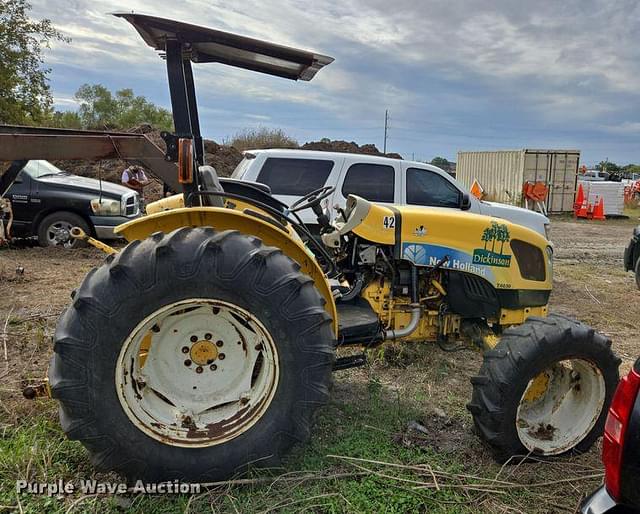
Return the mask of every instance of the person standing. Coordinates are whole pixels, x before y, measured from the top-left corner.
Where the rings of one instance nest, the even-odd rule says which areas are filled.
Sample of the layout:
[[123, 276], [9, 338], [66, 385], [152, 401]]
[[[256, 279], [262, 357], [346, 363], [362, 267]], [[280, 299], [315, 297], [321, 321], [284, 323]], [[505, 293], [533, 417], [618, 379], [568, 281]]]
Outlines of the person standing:
[[122, 184], [134, 190], [139, 193], [141, 205], [144, 205], [144, 189], [150, 182], [143, 170], [140, 166], [132, 165], [125, 169], [122, 174], [121, 180]]

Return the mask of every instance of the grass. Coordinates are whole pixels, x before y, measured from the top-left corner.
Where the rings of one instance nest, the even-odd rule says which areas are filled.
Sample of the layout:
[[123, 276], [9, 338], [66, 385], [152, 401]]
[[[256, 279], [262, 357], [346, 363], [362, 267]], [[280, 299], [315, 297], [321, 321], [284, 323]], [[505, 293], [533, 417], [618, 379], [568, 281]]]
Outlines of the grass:
[[[36, 413], [0, 432], [0, 509], [24, 512], [121, 512], [123, 508], [132, 513], [212, 512], [311, 512], [334, 513], [350, 512], [421, 513], [495, 512], [508, 509], [527, 512], [554, 512], [547, 502], [555, 498], [555, 492], [532, 490], [520, 486], [491, 493], [467, 487], [494, 488], [491, 481], [499, 474], [517, 485], [520, 470], [528, 477], [524, 483], [539, 481], [558, 472], [554, 464], [512, 466], [505, 471], [490, 460], [482, 446], [467, 428], [459, 429], [469, 421], [461, 418], [459, 406], [466, 400], [444, 390], [440, 403], [453, 417], [442, 422], [442, 427], [434, 426], [424, 408], [425, 393], [407, 388], [408, 395], [401, 389], [391, 389], [383, 383], [387, 370], [396, 373], [398, 369], [379, 365], [354, 377], [337, 379], [333, 399], [319, 414], [311, 441], [303, 447], [297, 447], [280, 469], [254, 470], [243, 484], [223, 484], [194, 495], [141, 495], [83, 496], [79, 493], [64, 497], [16, 493], [15, 481], [50, 482], [60, 479], [78, 484], [81, 479], [118, 482], [117, 476], [95, 474], [82, 445], [65, 439], [55, 417], [53, 404], [43, 401]], [[455, 371], [450, 358], [441, 363], [436, 357], [432, 375], [445, 380], [445, 373]], [[437, 473], [441, 489], [416, 487], [420, 483], [432, 483], [430, 472], [420, 470], [415, 466], [425, 466]], [[418, 419], [431, 433], [417, 436], [407, 431], [407, 423]], [[577, 462], [577, 480], [587, 472], [599, 473], [586, 465]], [[446, 430], [459, 436], [449, 447], [438, 445], [448, 437]], [[417, 360], [433, 360], [433, 349], [425, 349]], [[557, 499], [563, 509], [572, 509], [576, 500], [571, 497], [567, 503]], [[594, 479], [580, 484], [588, 490], [598, 482]], [[368, 461], [413, 467], [393, 467]], [[460, 473], [479, 477], [462, 479]]]
[[[128, 507], [131, 512], [170, 512], [183, 511], [188, 507], [195, 512], [212, 507], [220, 512], [257, 512], [273, 509], [283, 512], [292, 512], [313, 506], [313, 510], [325, 512], [422, 512], [425, 504], [433, 503], [431, 512], [453, 512], [450, 507], [438, 505], [444, 501], [465, 502], [464, 496], [454, 492], [439, 493], [436, 503], [433, 491], [415, 491], [399, 486], [395, 480], [384, 479], [371, 474], [360, 479], [329, 478], [306, 483], [302, 480], [280, 486], [258, 484], [239, 487], [218, 489], [191, 499], [186, 496], [137, 496]], [[397, 398], [387, 398], [380, 382], [373, 377], [359, 395], [365, 401], [343, 404], [334, 401], [322, 411], [317, 421], [315, 433], [309, 445], [297, 448], [287, 460], [283, 469], [254, 471], [249, 477], [259, 480], [298, 470], [305, 476], [337, 475], [358, 473], [358, 469], [328, 455], [356, 456], [375, 460], [414, 464], [423, 463], [429, 454], [421, 450], [402, 447], [393, 441], [392, 434], [403, 430], [406, 420], [418, 418], [420, 413]], [[78, 498], [61, 498], [24, 494], [16, 496], [15, 481], [52, 482], [59, 479], [77, 482], [82, 478], [117, 481], [116, 477], [95, 474], [81, 445], [66, 439], [52, 417], [50, 407], [35, 418], [5, 430], [0, 441], [0, 505], [11, 506], [24, 512], [66, 512]], [[110, 512], [118, 509], [115, 497], [85, 498], [77, 509]], [[446, 469], [456, 470], [456, 464], [442, 462]]]
[[637, 222], [640, 217], [640, 206], [630, 207], [632, 206], [625, 206], [624, 211], [623, 209], [623, 214], [627, 216], [632, 220], [636, 222]]

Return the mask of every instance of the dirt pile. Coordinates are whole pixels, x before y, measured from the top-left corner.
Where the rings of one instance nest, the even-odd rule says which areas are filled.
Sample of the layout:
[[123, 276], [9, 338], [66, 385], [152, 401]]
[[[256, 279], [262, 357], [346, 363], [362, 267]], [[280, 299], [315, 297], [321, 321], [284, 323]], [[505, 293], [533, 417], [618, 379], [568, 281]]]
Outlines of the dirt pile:
[[[55, 165], [74, 174], [113, 182], [120, 183], [122, 171], [128, 166], [128, 162], [118, 159], [98, 161], [53, 161]], [[219, 175], [223, 177], [229, 177], [242, 158], [242, 153], [233, 146], [219, 144], [212, 140], [204, 139], [205, 161], [216, 169]], [[374, 144], [357, 145], [357, 143], [340, 140], [323, 139], [318, 141], [307, 142], [299, 149], [363, 154], [385, 156]], [[164, 151], [166, 146], [158, 131], [147, 125], [142, 125], [129, 130], [129, 132], [143, 134]], [[151, 185], [144, 191], [148, 202], [162, 197], [162, 182], [150, 173]], [[387, 158], [403, 159], [398, 153], [386, 153]]]
[[308, 142], [301, 146], [300, 149], [307, 150], [312, 150], [332, 152], [355, 153], [381, 156], [385, 156], [391, 158], [400, 159], [404, 158], [400, 154], [394, 153], [383, 153], [373, 144], [369, 144], [359, 145], [353, 141], [349, 142], [342, 140], [335, 140], [323, 139], [319, 141]]
[[[81, 161], [77, 160], [67, 161], [52, 161], [56, 166], [77, 175], [94, 178], [116, 183], [120, 183], [123, 170], [129, 165], [126, 161], [118, 159], [97, 161]], [[211, 140], [204, 140], [205, 156], [206, 162], [214, 167], [220, 176], [229, 177], [237, 165], [242, 159], [242, 154], [233, 147], [220, 145]], [[154, 143], [164, 151], [166, 146], [158, 131], [147, 125], [141, 125], [130, 130], [128, 132], [144, 134]], [[162, 198], [162, 182], [150, 173], [151, 185], [144, 190], [147, 202]]]

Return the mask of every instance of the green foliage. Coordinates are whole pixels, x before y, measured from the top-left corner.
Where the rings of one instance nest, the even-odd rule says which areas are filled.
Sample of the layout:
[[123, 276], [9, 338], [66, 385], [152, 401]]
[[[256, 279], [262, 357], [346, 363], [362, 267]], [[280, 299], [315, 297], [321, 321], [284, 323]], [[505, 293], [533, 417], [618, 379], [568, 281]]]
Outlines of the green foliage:
[[65, 128], [80, 129], [82, 128], [82, 121], [78, 113], [73, 111], [56, 111], [51, 115], [51, 119], [49, 120], [48, 125]]
[[299, 145], [297, 141], [286, 134], [282, 129], [265, 127], [257, 127], [259, 128], [246, 129], [236, 134], [229, 140], [224, 143], [234, 147], [239, 151], [243, 151], [253, 149], [278, 148], [297, 148]]
[[123, 89], [116, 91], [115, 95], [104, 86], [99, 84], [92, 85], [84, 84], [78, 90], [75, 95], [80, 104], [77, 115], [77, 120], [71, 116], [64, 118], [63, 112], [60, 121], [75, 123], [79, 120], [81, 127], [88, 129], [125, 129], [142, 124], [149, 124], [155, 128], [170, 131], [173, 125], [171, 113], [167, 110], [155, 105], [142, 96], [136, 96], [132, 89]]
[[621, 168], [616, 164], [612, 162], [605, 161], [601, 161], [596, 167], [597, 170], [611, 173], [615, 172], [619, 172]]
[[42, 48], [49, 48], [52, 41], [71, 41], [54, 28], [50, 20], [33, 21], [27, 16], [32, 6], [25, 0], [0, 0], [0, 123], [31, 124], [45, 122], [50, 113], [52, 100], [47, 76], [51, 70], [43, 67]]
[[628, 175], [640, 173], [640, 165], [634, 164], [630, 164], [623, 166], [621, 169], [621, 171]]
[[447, 170], [451, 164], [447, 159], [439, 156], [435, 156], [431, 161], [430, 164], [431, 164], [445, 170]]

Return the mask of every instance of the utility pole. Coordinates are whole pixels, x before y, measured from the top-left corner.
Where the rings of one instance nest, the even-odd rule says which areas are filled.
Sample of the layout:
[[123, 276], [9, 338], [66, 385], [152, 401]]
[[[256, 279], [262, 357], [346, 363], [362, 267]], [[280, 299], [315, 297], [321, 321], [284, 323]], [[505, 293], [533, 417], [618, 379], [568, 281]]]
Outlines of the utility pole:
[[385, 110], [384, 131], [384, 136], [383, 153], [386, 154], [387, 142], [388, 122], [388, 110]]

